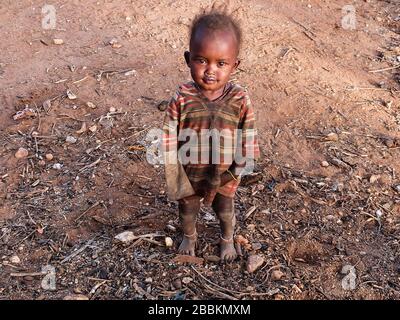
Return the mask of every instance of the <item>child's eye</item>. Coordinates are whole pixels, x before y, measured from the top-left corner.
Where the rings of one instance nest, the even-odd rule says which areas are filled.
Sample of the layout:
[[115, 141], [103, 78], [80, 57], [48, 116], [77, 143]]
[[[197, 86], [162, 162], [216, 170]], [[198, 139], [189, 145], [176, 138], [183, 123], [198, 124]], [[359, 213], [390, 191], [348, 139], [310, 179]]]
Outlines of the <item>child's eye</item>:
[[201, 64], [205, 64], [207, 62], [205, 61], [207, 60], [201, 58], [197, 59], [197, 62]]
[[223, 61], [219, 62], [218, 61], [218, 66], [221, 67], [225, 66], [226, 64], [226, 62], [221, 62]]

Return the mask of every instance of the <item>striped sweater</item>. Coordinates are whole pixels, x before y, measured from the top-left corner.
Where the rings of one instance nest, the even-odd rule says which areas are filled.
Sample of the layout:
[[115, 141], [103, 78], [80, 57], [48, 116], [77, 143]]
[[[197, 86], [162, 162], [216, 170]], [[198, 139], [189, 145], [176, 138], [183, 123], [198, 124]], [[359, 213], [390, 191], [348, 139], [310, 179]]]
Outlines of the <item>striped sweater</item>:
[[[228, 83], [222, 95], [215, 100], [211, 101], [201, 93], [193, 81], [180, 86], [170, 102], [166, 111], [163, 127], [163, 138], [162, 142], [168, 195], [173, 201], [195, 194], [202, 196], [207, 188], [217, 188], [217, 192], [228, 197], [233, 197], [239, 184], [241, 175], [252, 170], [251, 166], [259, 156], [259, 150], [254, 112], [247, 91], [242, 87], [236, 84]], [[228, 170], [239, 178], [233, 179], [221, 187], [220, 178], [222, 173]]]

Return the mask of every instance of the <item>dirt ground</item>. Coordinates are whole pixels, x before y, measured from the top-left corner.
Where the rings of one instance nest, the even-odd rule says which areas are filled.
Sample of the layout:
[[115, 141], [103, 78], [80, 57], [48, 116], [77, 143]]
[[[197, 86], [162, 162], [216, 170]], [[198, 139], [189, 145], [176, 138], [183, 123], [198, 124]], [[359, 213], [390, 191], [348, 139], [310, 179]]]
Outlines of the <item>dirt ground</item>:
[[[183, 58], [190, 21], [210, 1], [124, 0], [51, 1], [56, 10], [56, 29], [42, 29], [42, 0], [2, 1], [0, 7], [0, 217], [0, 299], [61, 299], [65, 298], [120, 299], [400, 299], [400, 160], [400, 8], [398, 0], [319, 0], [231, 1], [236, 16], [241, 20], [245, 38], [241, 54], [242, 66], [234, 78], [249, 89], [256, 112], [262, 155], [253, 176], [242, 183], [236, 199], [237, 233], [250, 242], [243, 249], [243, 255], [232, 264], [220, 265], [217, 261], [218, 222], [213, 214], [203, 210], [199, 219], [200, 240], [197, 260], [186, 262], [175, 253], [181, 237], [178, 221], [177, 204], [166, 198], [162, 166], [152, 166], [146, 160], [146, 132], [159, 127], [164, 115], [157, 104], [168, 99], [178, 84], [190, 78]], [[357, 24], [354, 31], [342, 28], [343, 6], [354, 5]], [[255, 254], [264, 260], [259, 269], [251, 273], [246, 270], [247, 259]], [[136, 238], [128, 243], [120, 243], [113, 237], [124, 231], [132, 231]], [[163, 244], [167, 235], [174, 243], [170, 249]], [[25, 117], [15, 120], [14, 115], [26, 108]], [[21, 146], [29, 152], [17, 158], [16, 153]], [[49, 277], [55, 276], [54, 288], [46, 284]], [[56, 270], [45, 276], [46, 266]], [[64, 44], [55, 44], [53, 39], [62, 39]]]

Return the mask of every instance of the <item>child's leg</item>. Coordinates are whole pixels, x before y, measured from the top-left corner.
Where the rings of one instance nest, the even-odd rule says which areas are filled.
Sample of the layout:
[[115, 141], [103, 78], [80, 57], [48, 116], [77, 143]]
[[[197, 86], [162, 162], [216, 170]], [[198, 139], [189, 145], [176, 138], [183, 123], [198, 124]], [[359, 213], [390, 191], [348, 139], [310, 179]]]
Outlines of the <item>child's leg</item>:
[[196, 196], [191, 196], [183, 199], [179, 200], [179, 215], [183, 230], [183, 238], [182, 242], [179, 247], [178, 252], [182, 254], [190, 255], [195, 256], [195, 247], [197, 240], [196, 222], [198, 213], [200, 209], [200, 197]]
[[234, 203], [233, 198], [229, 198], [222, 195], [218, 193], [215, 198], [213, 204], [213, 208], [217, 215], [220, 220], [221, 233], [220, 246], [220, 257], [222, 261], [233, 261], [237, 256], [237, 254], [234, 245], [234, 239], [233, 239], [236, 220], [234, 209]]

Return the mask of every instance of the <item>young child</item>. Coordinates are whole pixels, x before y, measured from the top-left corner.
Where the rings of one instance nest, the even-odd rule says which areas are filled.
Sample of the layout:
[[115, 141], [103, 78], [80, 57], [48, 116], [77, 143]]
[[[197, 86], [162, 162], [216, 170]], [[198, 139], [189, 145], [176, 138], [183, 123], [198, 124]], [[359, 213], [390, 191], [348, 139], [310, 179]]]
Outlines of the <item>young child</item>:
[[[192, 25], [190, 35], [190, 51], [185, 52], [184, 57], [190, 70], [193, 81], [179, 86], [166, 111], [163, 130], [163, 144], [167, 189], [170, 200], [179, 200], [179, 214], [183, 232], [183, 239], [178, 250], [181, 254], [194, 255], [197, 240], [196, 219], [200, 209], [202, 197], [204, 206], [212, 206], [220, 221], [221, 232], [220, 239], [220, 259], [226, 262], [233, 261], [237, 255], [234, 245], [234, 230], [236, 222], [234, 208], [234, 195], [246, 166], [253, 163], [259, 154], [259, 150], [255, 127], [255, 118], [247, 91], [239, 85], [230, 82], [230, 76], [238, 67], [240, 62], [238, 58], [242, 36], [240, 28], [233, 18], [223, 12], [213, 12], [197, 16]], [[238, 152], [244, 161], [238, 161]], [[189, 137], [190, 143], [186, 142]]]

